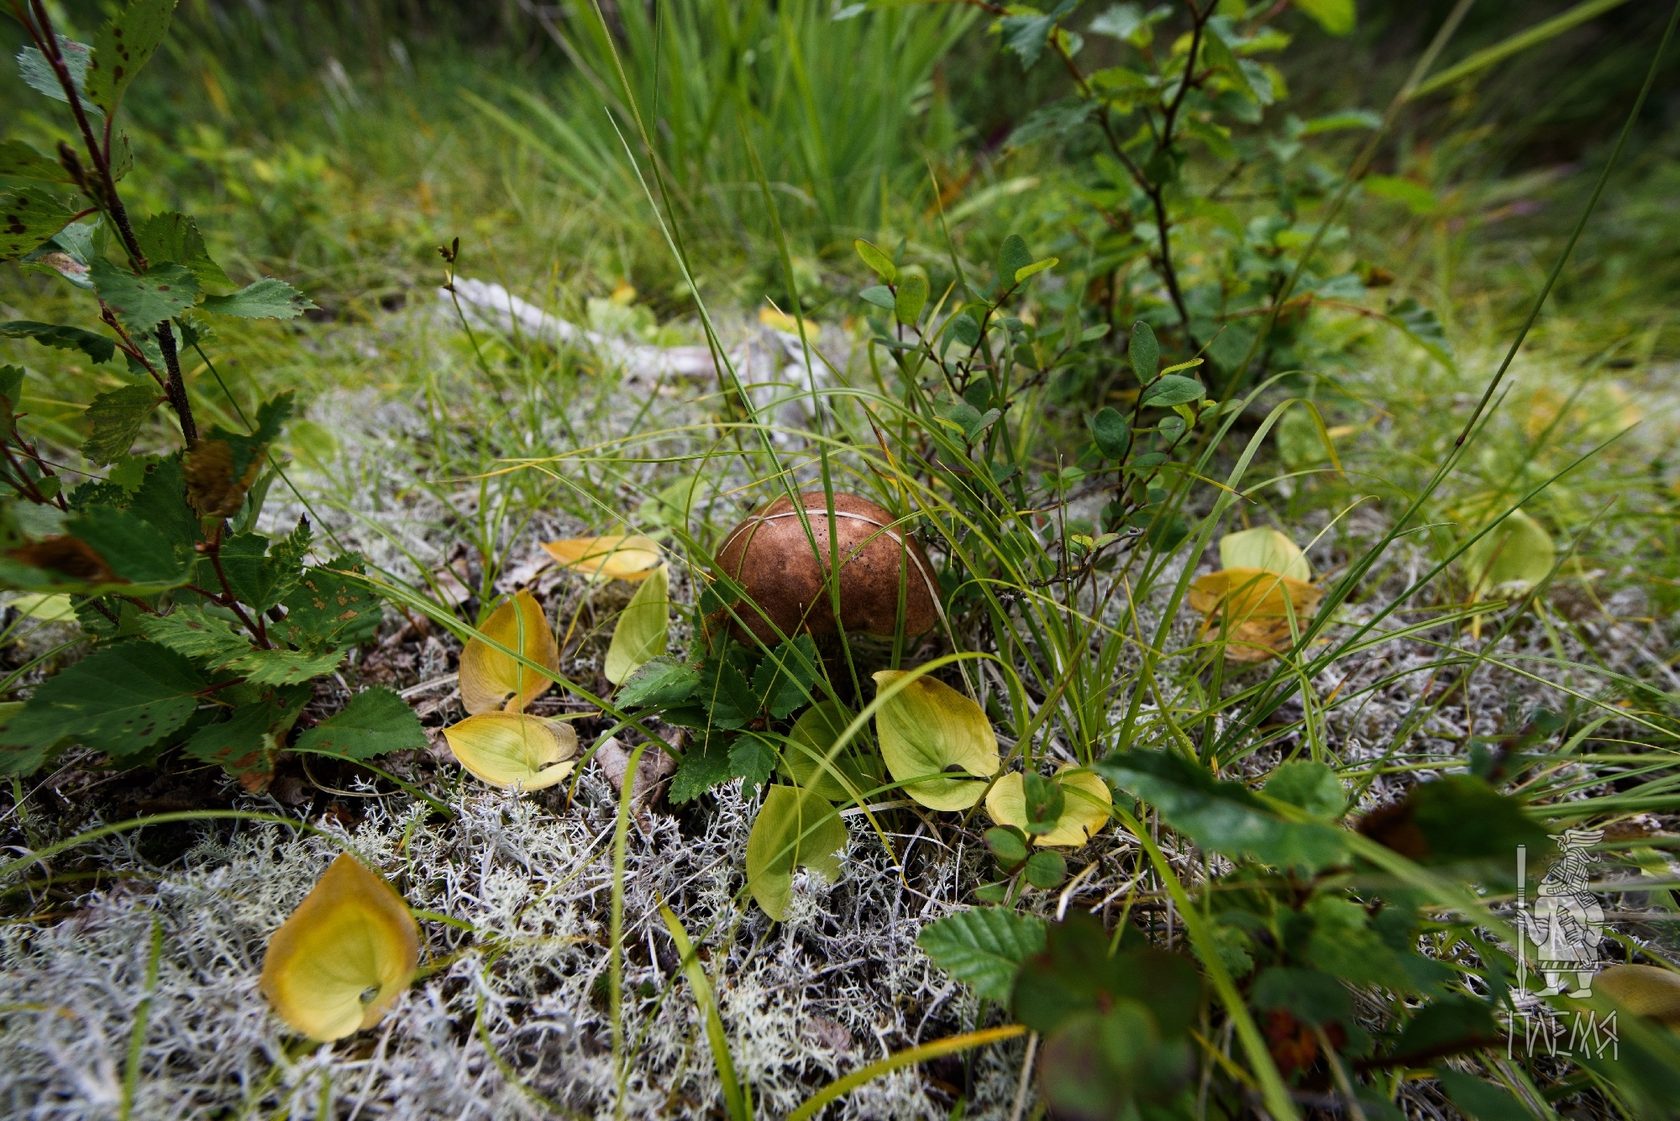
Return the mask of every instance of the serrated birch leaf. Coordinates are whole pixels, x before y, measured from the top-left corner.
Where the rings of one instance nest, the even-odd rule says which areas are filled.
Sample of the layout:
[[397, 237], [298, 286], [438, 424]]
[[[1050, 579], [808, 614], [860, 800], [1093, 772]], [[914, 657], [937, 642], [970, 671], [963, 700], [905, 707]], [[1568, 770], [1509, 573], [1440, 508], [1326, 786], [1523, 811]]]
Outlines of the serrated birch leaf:
[[1008, 1000], [1019, 969], [1027, 959], [1043, 951], [1046, 943], [1046, 921], [1040, 917], [1020, 914], [1005, 909], [981, 907], [960, 911], [924, 926], [916, 942], [938, 966], [973, 987], [979, 997], [1003, 1003]]
[[617, 621], [605, 658], [604, 674], [613, 685], [623, 684], [636, 670], [652, 659], [667, 653], [670, 608], [668, 569], [663, 563], [639, 586]]
[[976, 804], [985, 792], [986, 782], [1001, 766], [996, 736], [984, 713], [976, 703], [949, 686], [929, 676], [912, 677], [912, 671], [883, 670], [872, 675], [880, 695], [905, 679], [911, 679], [885, 700], [876, 715], [877, 736], [887, 768], [911, 799], [935, 810], [964, 810]]
[[459, 681], [462, 704], [471, 715], [504, 710], [518, 712], [551, 687], [553, 681], [499, 647], [518, 652], [525, 660], [553, 671], [559, 668], [559, 647], [541, 607], [529, 593], [521, 591], [497, 608], [479, 629], [482, 635], [470, 638], [460, 656]]
[[1032, 836], [1027, 828], [1029, 818], [1022, 775], [1015, 772], [1002, 776], [992, 787], [986, 798], [986, 811], [995, 823], [1014, 827], [1029, 835], [1034, 845], [1044, 847], [1077, 847], [1085, 844], [1107, 824], [1112, 800], [1107, 784], [1095, 773], [1069, 765], [1059, 769], [1053, 779], [1063, 790], [1063, 807], [1050, 832]]
[[259, 987], [281, 1019], [298, 1032], [318, 1042], [330, 1042], [374, 1025], [412, 980], [419, 959], [419, 930], [407, 904], [383, 879], [346, 854], [338, 857], [270, 940], [264, 960]]
[[840, 873], [838, 854], [846, 839], [846, 830], [832, 803], [811, 793], [779, 785], [769, 787], [748, 840], [746, 855], [747, 888], [768, 916], [778, 921], [784, 919], [791, 894], [792, 873], [800, 866], [808, 867], [830, 881]]
[[638, 534], [564, 539], [542, 543], [542, 548], [561, 565], [597, 580], [617, 579], [633, 582], [647, 579], [663, 562], [662, 552], [656, 541]]
[[1256, 569], [1281, 575], [1300, 582], [1312, 581], [1311, 567], [1301, 548], [1280, 531], [1266, 526], [1225, 535], [1220, 542], [1220, 562], [1223, 569]]
[[1315, 585], [1256, 568], [1234, 568], [1198, 577], [1190, 586], [1188, 600], [1192, 608], [1204, 614], [1203, 635], [1218, 629], [1227, 643], [1225, 657], [1233, 662], [1260, 662], [1292, 647], [1295, 637], [1314, 613], [1323, 592]]
[[578, 744], [576, 732], [569, 726], [524, 713], [488, 712], [470, 717], [444, 730], [445, 739], [456, 758], [468, 772], [490, 785], [531, 791], [553, 786], [565, 780], [574, 771]]

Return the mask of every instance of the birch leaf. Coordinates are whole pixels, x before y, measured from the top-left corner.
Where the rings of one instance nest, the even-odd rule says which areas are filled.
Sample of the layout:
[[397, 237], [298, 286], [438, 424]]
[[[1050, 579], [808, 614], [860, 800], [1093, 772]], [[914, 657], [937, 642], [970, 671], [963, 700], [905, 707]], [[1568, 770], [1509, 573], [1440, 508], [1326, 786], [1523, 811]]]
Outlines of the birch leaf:
[[573, 772], [579, 743], [572, 727], [520, 712], [486, 712], [470, 717], [444, 730], [445, 739], [456, 758], [468, 772], [490, 785], [531, 791], [553, 786], [565, 780]]
[[859, 793], [870, 791], [880, 783], [852, 753], [853, 744], [836, 751], [834, 746], [855, 715], [845, 705], [835, 700], [825, 700], [811, 706], [795, 722], [788, 734], [788, 743], [778, 757], [777, 771], [798, 786], [832, 802], [850, 802], [854, 796], [846, 788], [846, 781]]
[[564, 539], [542, 543], [542, 548], [560, 564], [597, 580], [618, 579], [633, 582], [646, 579], [664, 562], [660, 546], [650, 538], [638, 535], [620, 535]]
[[[1063, 807], [1050, 832], [1030, 837], [1035, 845], [1045, 847], [1077, 847], [1085, 844], [1107, 824], [1112, 799], [1107, 784], [1095, 773], [1069, 765], [1059, 769], [1053, 780], [1064, 790]], [[986, 797], [986, 810], [996, 824], [1016, 827], [1027, 834], [1028, 816], [1023, 775], [1014, 772], [1000, 777]]]
[[808, 867], [826, 879], [834, 880], [840, 873], [838, 854], [846, 839], [846, 830], [833, 805], [815, 793], [777, 784], [769, 787], [749, 837], [746, 852], [746, 873], [749, 890], [766, 914], [779, 922], [786, 917], [793, 872], [800, 866]]
[[[912, 678], [880, 707], [876, 716], [877, 735], [888, 770], [913, 800], [935, 810], [964, 810], [976, 804], [985, 792], [985, 780], [997, 772], [1000, 762], [997, 738], [983, 711], [974, 701], [930, 676]], [[881, 670], [873, 675], [879, 693], [884, 693], [901, 680], [912, 677], [912, 671]]]
[[1490, 531], [1465, 549], [1459, 558], [1469, 583], [1473, 601], [1509, 593], [1521, 595], [1543, 580], [1553, 567], [1556, 551], [1551, 536], [1537, 521], [1520, 510], [1511, 512]]
[[484, 637], [473, 636], [467, 643], [460, 657], [459, 680], [462, 704], [471, 715], [502, 710], [518, 712], [551, 687], [553, 681], [490, 643], [518, 651], [524, 658], [550, 670], [558, 670], [559, 654], [557, 642], [540, 605], [529, 593], [522, 591], [496, 609], [480, 628]]
[[329, 1042], [373, 1026], [411, 981], [418, 964], [420, 931], [406, 903], [383, 879], [346, 854], [339, 856], [282, 926], [270, 938], [258, 986], [283, 1021], [313, 1041]]
[[667, 652], [670, 612], [668, 567], [662, 563], [639, 586], [617, 621], [605, 659], [604, 674], [615, 685], [620, 685], [645, 663]]

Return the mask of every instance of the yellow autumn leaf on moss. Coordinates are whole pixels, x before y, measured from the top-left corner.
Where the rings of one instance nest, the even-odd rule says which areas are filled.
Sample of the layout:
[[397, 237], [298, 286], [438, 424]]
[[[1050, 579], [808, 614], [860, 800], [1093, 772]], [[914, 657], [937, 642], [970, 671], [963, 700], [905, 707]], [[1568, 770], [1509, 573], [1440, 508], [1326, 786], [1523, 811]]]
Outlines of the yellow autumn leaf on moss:
[[1226, 658], [1238, 662], [1258, 662], [1289, 649], [1316, 609], [1323, 593], [1317, 586], [1258, 568], [1227, 569], [1200, 577], [1191, 583], [1188, 599], [1191, 607], [1204, 615], [1203, 635], [1218, 629], [1226, 641]]
[[542, 548], [561, 565], [597, 580], [617, 579], [634, 582], [647, 578], [663, 563], [663, 556], [659, 544], [648, 537], [637, 535], [618, 535], [563, 539], [542, 543]]
[[[796, 335], [800, 334], [801, 318], [781, 311], [771, 306], [766, 306], [759, 309], [758, 317], [760, 324], [771, 329], [785, 334]], [[812, 320], [804, 319], [803, 322], [806, 338], [816, 339], [820, 333], [820, 326]]]
[[887, 695], [894, 685], [911, 678], [901, 689], [886, 698], [875, 717], [878, 740], [887, 769], [914, 801], [935, 810], [962, 810], [974, 806], [984, 794], [986, 780], [996, 773], [1001, 764], [996, 736], [982, 709], [974, 701], [930, 676], [914, 676], [912, 671], [883, 670], [872, 675], [879, 694]]
[[270, 938], [258, 986], [283, 1021], [302, 1034], [319, 1042], [330, 1042], [374, 1025], [411, 981], [418, 964], [420, 931], [406, 903], [384, 880], [347, 854], [338, 857], [283, 925]]
[[443, 730], [452, 753], [469, 773], [491, 785], [528, 791], [547, 788], [565, 780], [574, 770], [578, 744], [576, 733], [569, 725], [522, 713], [492, 712], [472, 716]]
[[622, 684], [638, 668], [653, 658], [667, 653], [670, 610], [668, 568], [662, 564], [637, 589], [617, 621], [605, 658], [603, 673], [613, 685]]
[[[1059, 769], [1052, 780], [1063, 790], [1063, 807], [1050, 832], [1030, 837], [1034, 845], [1046, 847], [1075, 847], [1085, 844], [1107, 824], [1112, 800], [1107, 784], [1093, 772], [1069, 764]], [[1003, 776], [994, 784], [985, 801], [987, 813], [996, 824], [1012, 826], [1026, 833], [1029, 820], [1026, 802], [1024, 777], [1019, 773], [1013, 772]]]
[[559, 668], [559, 648], [541, 607], [529, 593], [522, 591], [496, 609], [479, 629], [484, 637], [473, 636], [467, 643], [460, 657], [459, 682], [462, 702], [468, 713], [477, 714], [502, 710], [519, 711], [551, 687], [554, 681], [491, 643], [519, 652], [525, 659], [553, 671]]

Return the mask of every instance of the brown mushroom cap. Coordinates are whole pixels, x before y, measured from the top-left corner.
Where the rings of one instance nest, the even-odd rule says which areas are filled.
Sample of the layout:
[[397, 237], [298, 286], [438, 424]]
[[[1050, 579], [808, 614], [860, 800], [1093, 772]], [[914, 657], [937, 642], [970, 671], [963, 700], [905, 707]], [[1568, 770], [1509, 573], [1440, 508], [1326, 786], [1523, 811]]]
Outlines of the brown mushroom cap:
[[[831, 557], [829, 506], [823, 491], [799, 494], [809, 526], [809, 535], [791, 498], [780, 497], [739, 524], [724, 539], [716, 554], [716, 568], [740, 583], [752, 602], [735, 604], [737, 636], [767, 643], [777, 642], [777, 632], [791, 636], [803, 631], [821, 639], [837, 631], [828, 582]], [[929, 632], [938, 621], [937, 586], [932, 567], [921, 547], [898, 526], [893, 515], [881, 506], [851, 494], [835, 493], [832, 513], [839, 561], [840, 622], [846, 632], [890, 638], [894, 633], [902, 599], [905, 635], [913, 637]]]

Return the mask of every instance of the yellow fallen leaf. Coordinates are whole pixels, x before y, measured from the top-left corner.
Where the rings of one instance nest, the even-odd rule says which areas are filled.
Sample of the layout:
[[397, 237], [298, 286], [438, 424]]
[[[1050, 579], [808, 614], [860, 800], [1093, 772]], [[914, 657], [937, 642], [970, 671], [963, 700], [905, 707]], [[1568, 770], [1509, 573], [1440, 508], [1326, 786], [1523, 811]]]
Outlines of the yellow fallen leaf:
[[560, 564], [597, 580], [618, 579], [633, 582], [643, 580], [654, 572], [664, 560], [658, 543], [640, 534], [563, 539], [541, 543], [541, 547]]
[[[1063, 806], [1052, 830], [1040, 835], [1028, 834], [1034, 845], [1045, 847], [1075, 847], [1085, 844], [1107, 824], [1112, 800], [1107, 784], [1096, 774], [1070, 764], [1060, 768], [1053, 779], [1063, 790]], [[986, 797], [986, 811], [996, 824], [1012, 826], [1025, 833], [1028, 820], [1024, 778], [1019, 772], [1013, 772], [1000, 778]]]
[[1269, 527], [1258, 527], [1222, 536], [1219, 546], [1221, 567], [1226, 570], [1252, 568], [1274, 573], [1308, 583], [1313, 578], [1310, 565], [1301, 548], [1280, 531]]
[[418, 964], [420, 931], [406, 903], [383, 879], [346, 854], [340, 855], [269, 941], [258, 986], [282, 1020], [297, 1031], [318, 1042], [330, 1042], [374, 1025], [411, 981]]
[[474, 715], [444, 730], [444, 736], [453, 754], [467, 771], [488, 784], [530, 791], [549, 787], [565, 780], [573, 772], [578, 746], [576, 732], [569, 726], [524, 713], [490, 712]]
[[1232, 568], [1199, 577], [1190, 586], [1188, 599], [1191, 607], [1204, 615], [1203, 635], [1218, 627], [1227, 641], [1226, 658], [1236, 662], [1259, 662], [1291, 648], [1296, 635], [1312, 616], [1323, 594], [1321, 587], [1257, 568]]
[[[888, 698], [875, 715], [877, 738], [888, 770], [910, 798], [934, 810], [965, 810], [978, 802], [987, 787], [984, 781], [997, 772], [1001, 763], [996, 736], [983, 710], [970, 698], [930, 676], [918, 676]], [[886, 694], [896, 683], [911, 676], [911, 671], [882, 670], [872, 675], [879, 694]]]
[[490, 643], [518, 651], [524, 658], [550, 670], [559, 669], [558, 644], [540, 605], [529, 593], [521, 591], [497, 608], [479, 629], [485, 638], [473, 637], [467, 643], [460, 657], [459, 684], [463, 706], [472, 714], [504, 710], [518, 712], [551, 687], [553, 681]]
[[[760, 308], [758, 315], [759, 322], [764, 326], [785, 334], [796, 335], [800, 333], [800, 317], [788, 314], [770, 306]], [[807, 318], [803, 321], [806, 337], [814, 340], [820, 333], [820, 326]]]

